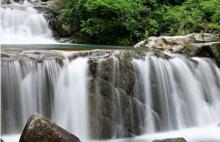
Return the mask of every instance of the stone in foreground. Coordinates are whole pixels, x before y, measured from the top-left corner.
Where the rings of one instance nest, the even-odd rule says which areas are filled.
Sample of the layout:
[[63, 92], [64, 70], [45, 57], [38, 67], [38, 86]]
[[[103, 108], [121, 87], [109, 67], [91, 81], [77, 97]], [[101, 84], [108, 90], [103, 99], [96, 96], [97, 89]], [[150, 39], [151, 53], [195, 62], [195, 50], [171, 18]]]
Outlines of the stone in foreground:
[[171, 138], [169, 139], [157, 140], [151, 141], [154, 142], [188, 142], [183, 138]]
[[39, 114], [35, 114], [31, 116], [27, 122], [22, 134], [19, 142], [80, 142], [80, 141], [77, 137], [72, 134], [71, 134], [57, 125], [56, 124], [45, 117]]

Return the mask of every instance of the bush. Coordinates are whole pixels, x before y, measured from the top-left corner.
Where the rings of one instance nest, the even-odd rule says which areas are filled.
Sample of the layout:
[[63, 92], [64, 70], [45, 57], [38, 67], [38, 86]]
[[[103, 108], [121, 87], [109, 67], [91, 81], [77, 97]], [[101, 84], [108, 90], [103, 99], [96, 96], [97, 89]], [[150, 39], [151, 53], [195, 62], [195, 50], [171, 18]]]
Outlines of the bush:
[[[135, 43], [133, 41], [138, 39], [143, 38], [143, 32], [141, 22], [142, 21], [140, 13], [148, 10], [138, 1], [130, 0], [88, 0], [87, 1], [84, 6], [85, 6], [84, 16], [81, 22], [81, 31], [80, 29], [81, 34], [86, 35], [85, 37], [89, 37], [85, 40], [91, 40], [89, 41], [93, 43], [104, 44], [117, 44], [122, 43], [131, 44]], [[122, 41], [127, 41], [125, 42], [120, 42]]]

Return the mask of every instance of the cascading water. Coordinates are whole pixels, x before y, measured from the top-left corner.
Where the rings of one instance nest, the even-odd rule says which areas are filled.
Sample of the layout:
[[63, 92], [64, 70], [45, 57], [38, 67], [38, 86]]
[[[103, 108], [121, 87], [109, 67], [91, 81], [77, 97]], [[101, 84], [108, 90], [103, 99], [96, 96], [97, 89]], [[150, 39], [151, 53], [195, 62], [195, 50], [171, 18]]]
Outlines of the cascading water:
[[22, 129], [28, 117], [34, 113], [37, 112], [41, 113], [51, 118], [53, 99], [52, 101], [53, 93], [54, 89], [60, 68], [59, 64], [53, 60], [49, 61], [43, 61], [43, 63], [39, 63], [36, 61], [30, 61], [20, 61], [1, 62], [1, 84], [2, 114], [2, 133], [11, 134], [21, 132]]
[[[3, 57], [1, 64], [2, 70], [1, 74], [2, 76], [1, 80], [2, 82], [1, 86], [2, 102], [1, 120], [2, 120], [1, 130], [3, 135], [13, 135], [21, 132], [29, 116], [37, 112], [42, 114], [54, 120], [58, 124], [69, 131], [80, 136], [82, 140], [88, 139], [88, 128], [87, 93], [87, 68], [88, 66], [86, 58], [79, 58], [69, 62], [64, 55], [59, 55], [58, 59], [51, 59], [39, 61], [41, 56], [35, 56], [31, 54], [29, 58], [18, 60], [7, 60]], [[5, 137], [9, 142], [17, 141], [16, 136]]]
[[3, 44], [47, 44], [56, 43], [56, 42], [52, 37], [52, 32], [49, 28], [47, 21], [38, 11], [31, 6], [31, 4], [26, 1], [25, 1], [21, 4], [11, 1], [11, 4], [2, 5], [0, 9], [0, 16], [1, 20], [0, 25], [0, 43]]
[[[220, 138], [219, 134], [220, 129], [217, 125], [220, 121], [220, 69], [209, 59], [194, 58], [188, 59], [179, 55], [167, 55], [130, 51], [107, 51], [69, 52], [53, 51], [5, 49], [1, 54], [1, 133], [5, 142], [17, 142], [20, 134], [27, 120], [30, 115], [37, 112], [46, 116], [54, 121], [63, 128], [76, 135], [83, 141], [102, 141], [103, 139], [112, 141], [125, 142], [129, 141], [140, 142], [169, 137], [183, 137], [192, 142], [210, 141], [219, 142]], [[26, 1], [19, 1], [19, 3], [10, 0], [10, 4], [3, 5], [0, 9], [1, 14], [0, 31], [0, 44], [45, 44], [56, 43], [52, 37], [52, 33], [45, 18]], [[30, 0], [31, 3], [39, 0]]]
[[[30, 115], [36, 112], [42, 113], [53, 120], [59, 125], [80, 137], [84, 141], [107, 139], [115, 139], [115, 141], [135, 141], [157, 139], [163, 137], [183, 136], [191, 141], [202, 140], [207, 141], [211, 139], [216, 141], [220, 140], [218, 136], [219, 128], [206, 126], [208, 125], [219, 123], [220, 119], [220, 83], [220, 69], [209, 59], [193, 58], [190, 60], [182, 56], [177, 55], [163, 56], [159, 57], [152, 54], [147, 54], [144, 58], [138, 59], [136, 57], [141, 55], [135, 53], [132, 59], [128, 60], [125, 56], [121, 55], [102, 56], [97, 54], [93, 55], [93, 50], [83, 58], [73, 58], [77, 52], [72, 53], [64, 56], [62, 52], [33, 52], [29, 51], [19, 53], [7, 54], [3, 54], [1, 63], [2, 71], [2, 92], [2, 131], [3, 135], [14, 134], [19, 134], [27, 119]], [[212, 134], [205, 135], [203, 129], [213, 131]], [[161, 134], [157, 132], [168, 132], [176, 130], [180, 132]], [[130, 139], [116, 139], [124, 137], [134, 137]], [[201, 127], [202, 129], [197, 128], [187, 129], [193, 127]], [[19, 55], [17, 54], [22, 54], [22, 59]]]
[[195, 58], [193, 62], [189, 62], [189, 61], [180, 57], [175, 57], [171, 59], [166, 60], [154, 56], [150, 57], [146, 57], [145, 61], [139, 60], [134, 60], [133, 62], [136, 69], [143, 80], [141, 80], [144, 84], [144, 94], [146, 98], [146, 106], [149, 110], [147, 108], [146, 115], [146, 131], [154, 132], [159, 131], [163, 131], [186, 128], [188, 127], [206, 125], [212, 123], [217, 123], [220, 119], [219, 110], [220, 106], [219, 101], [220, 101], [219, 70], [211, 61], [207, 61], [199, 58]]
[[55, 91], [54, 100], [54, 107], [53, 118], [57, 124], [58, 124], [70, 132], [77, 135], [78, 136], [84, 141], [89, 138], [88, 137], [88, 108], [87, 103], [88, 105], [87, 76], [87, 66], [88, 68], [87, 59], [85, 58], [79, 58], [69, 63], [66, 63], [61, 71]]

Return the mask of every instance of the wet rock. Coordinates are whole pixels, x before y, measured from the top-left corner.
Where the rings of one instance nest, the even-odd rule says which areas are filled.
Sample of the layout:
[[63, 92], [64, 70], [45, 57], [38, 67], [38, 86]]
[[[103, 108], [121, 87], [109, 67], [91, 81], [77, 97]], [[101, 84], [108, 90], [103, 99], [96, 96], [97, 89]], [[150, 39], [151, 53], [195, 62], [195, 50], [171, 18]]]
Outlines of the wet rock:
[[154, 140], [151, 142], [188, 142], [183, 138], [172, 138], [168, 139], [158, 140]]
[[0, 142], [4, 142], [4, 140], [0, 139]]
[[205, 43], [193, 44], [191, 48], [192, 48], [192, 50], [191, 55], [193, 56], [206, 57], [214, 59], [219, 67], [220, 67], [220, 42], [211, 42], [209, 43]]
[[[90, 100], [89, 98], [90, 106], [90, 128], [93, 133], [90, 136], [94, 139], [109, 139], [113, 137], [131, 137], [136, 135], [140, 135], [143, 131], [143, 120], [140, 120], [139, 115], [135, 114], [145, 109], [143, 104], [142, 106], [139, 98], [133, 94], [133, 89], [135, 82], [135, 75], [132, 63], [132, 57], [136, 58], [136, 55], [140, 55], [138, 58], [140, 58], [141, 54], [135, 52], [125, 51], [93, 51], [90, 55], [90, 59], [89, 64], [91, 81], [89, 89], [90, 91]], [[119, 114], [115, 112], [121, 111], [122, 112]], [[96, 88], [97, 83], [99, 87]]]
[[80, 141], [77, 137], [72, 134], [71, 134], [57, 125], [56, 124], [45, 117], [39, 114], [35, 114], [31, 116], [27, 122], [22, 134], [19, 142], [80, 142]]

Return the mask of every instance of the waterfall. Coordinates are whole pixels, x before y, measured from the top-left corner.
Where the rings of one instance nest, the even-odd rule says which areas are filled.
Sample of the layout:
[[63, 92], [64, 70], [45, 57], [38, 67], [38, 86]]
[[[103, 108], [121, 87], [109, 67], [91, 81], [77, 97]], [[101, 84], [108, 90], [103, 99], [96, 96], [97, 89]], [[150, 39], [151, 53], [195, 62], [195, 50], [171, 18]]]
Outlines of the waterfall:
[[88, 139], [88, 108], [87, 104], [88, 100], [87, 85], [87, 59], [85, 58], [79, 58], [66, 64], [61, 71], [55, 91], [54, 102], [54, 110], [53, 115], [55, 122], [70, 132], [76, 135], [82, 139], [80, 140], [84, 140]]
[[181, 129], [189, 127], [198, 126], [209, 124], [215, 122], [217, 123], [220, 119], [219, 110], [220, 106], [219, 101], [220, 101], [219, 70], [211, 61], [207, 59], [193, 58], [193, 62], [190, 62], [186, 59], [178, 57], [174, 57], [168, 60], [160, 58], [153, 56], [147, 56], [144, 61], [135, 59], [133, 63], [139, 75], [142, 80], [140, 80], [144, 86], [144, 93], [146, 101], [146, 107], [149, 109], [146, 109], [146, 131], [154, 132], [159, 131], [165, 131], [177, 129]]
[[43, 61], [43, 63], [39, 63], [36, 61], [27, 60], [25, 61], [11, 61], [1, 62], [1, 88], [2, 110], [2, 122], [4, 122], [2, 125], [2, 133], [11, 134], [21, 132], [29, 116], [37, 112], [41, 113], [45, 115], [50, 118], [51, 118], [53, 98], [53, 94], [58, 74], [60, 70], [60, 66], [55, 60], [47, 61]]
[[[177, 136], [189, 136], [191, 132], [184, 129], [190, 129], [198, 131], [200, 127], [210, 129], [209, 125], [214, 125], [220, 122], [220, 70], [212, 60], [204, 58], [193, 58], [189, 59], [183, 56], [177, 55], [159, 55], [147, 52], [144, 56], [138, 52], [131, 53], [115, 52], [114, 55], [103, 56], [107, 54], [103, 50], [98, 55], [96, 51], [92, 51], [83, 54], [84, 57], [78, 57], [78, 52], [69, 53], [64, 55], [63, 52], [57, 51], [43, 52], [29, 52], [13, 53], [17, 55], [15, 57], [10, 54], [2, 53], [3, 57], [1, 60], [2, 76], [1, 80], [2, 108], [2, 134], [20, 134], [28, 117], [33, 113], [38, 112], [47, 116], [65, 129], [78, 136], [84, 141], [108, 139], [115, 139], [119, 138], [132, 137], [131, 141], [140, 138], [147, 141], [151, 135], [156, 138], [160, 138], [162, 132], [180, 131]], [[202, 139], [207, 138], [193, 132], [194, 137]], [[215, 135], [219, 129], [215, 127], [211, 136]], [[17, 54], [22, 54], [22, 59], [19, 55]], [[219, 140], [217, 136], [215, 141]], [[130, 58], [125, 55], [129, 54]]]
[[1, 20], [0, 27], [0, 43], [3, 44], [34, 44], [38, 43], [39, 44], [43, 44], [56, 43], [52, 36], [52, 32], [49, 27], [46, 19], [37, 10], [32, 7], [30, 3], [26, 1], [22, 4], [17, 3], [12, 1], [12, 3], [10, 4], [5, 5], [1, 6], [0, 11], [0, 16]]

